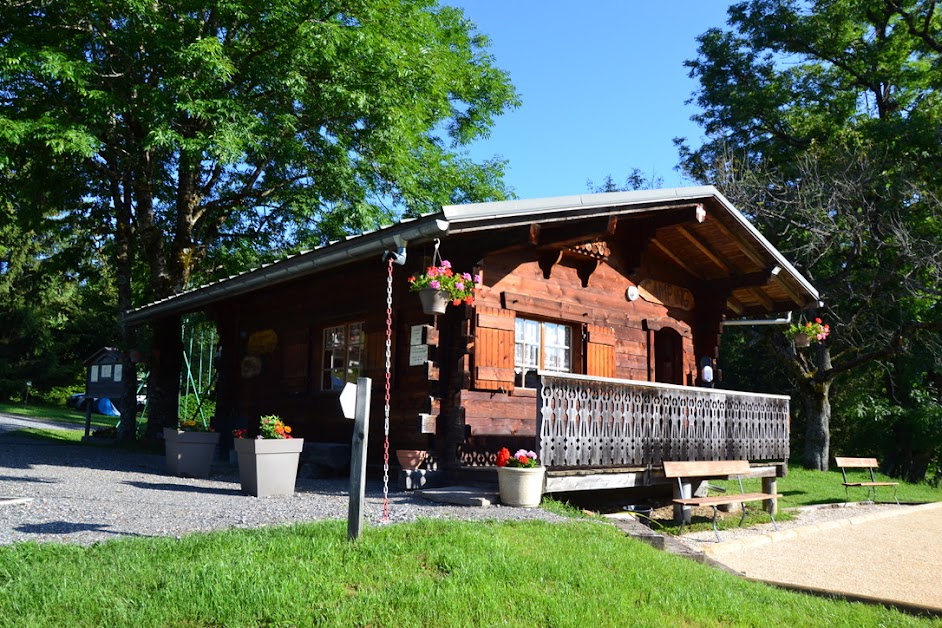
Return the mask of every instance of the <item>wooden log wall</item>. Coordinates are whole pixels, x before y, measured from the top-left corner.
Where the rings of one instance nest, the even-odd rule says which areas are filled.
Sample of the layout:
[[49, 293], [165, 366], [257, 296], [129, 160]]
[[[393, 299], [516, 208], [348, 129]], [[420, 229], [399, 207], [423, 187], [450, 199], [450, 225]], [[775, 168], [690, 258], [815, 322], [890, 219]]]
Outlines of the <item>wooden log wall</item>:
[[[220, 430], [254, 426], [261, 414], [279, 414], [300, 437], [319, 442], [350, 443], [353, 423], [341, 417], [338, 390], [324, 390], [323, 337], [325, 328], [355, 322], [362, 323], [365, 336], [364, 351], [359, 375], [373, 379], [369, 452], [373, 462], [382, 451], [385, 382], [386, 266], [374, 261], [280, 285], [219, 303], [214, 310], [223, 350], [219, 386]], [[417, 296], [408, 291], [406, 270], [394, 268], [394, 297], [392, 352], [393, 371], [390, 422], [390, 448], [427, 449], [431, 438], [419, 423], [424, 416], [433, 433], [440, 405], [438, 374], [438, 336], [433, 317], [422, 314]], [[412, 326], [429, 326], [424, 338], [429, 346], [429, 360], [421, 365], [409, 366], [410, 335]]]
[[[697, 369], [691, 325], [695, 320], [695, 311], [666, 306], [655, 299], [639, 298], [631, 302], [626, 296], [627, 288], [638, 285], [629, 279], [617, 260], [600, 263], [587, 275], [581, 262], [561, 256], [550, 268], [550, 279], [546, 278], [547, 263], [542, 264], [532, 251], [518, 251], [488, 256], [481, 263], [484, 285], [477, 295], [471, 344], [469, 348], [473, 391], [462, 391], [459, 401], [470, 436], [484, 447], [492, 447], [500, 438], [486, 439], [474, 437], [510, 437], [536, 435], [535, 413], [536, 399], [533, 389], [517, 390], [513, 382], [514, 319], [518, 317], [564, 323], [572, 327], [574, 372], [599, 376], [646, 381], [655, 379], [652, 345], [656, 331], [666, 328], [676, 330], [681, 342], [682, 383], [694, 385]], [[470, 444], [465, 451], [466, 456], [477, 457]]]

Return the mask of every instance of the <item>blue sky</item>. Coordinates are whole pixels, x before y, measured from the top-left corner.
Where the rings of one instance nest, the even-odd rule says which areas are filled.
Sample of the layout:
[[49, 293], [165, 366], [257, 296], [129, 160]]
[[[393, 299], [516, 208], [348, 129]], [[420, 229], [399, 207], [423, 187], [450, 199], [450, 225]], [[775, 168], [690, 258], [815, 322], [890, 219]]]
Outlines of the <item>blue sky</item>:
[[480, 159], [498, 155], [509, 160], [506, 180], [520, 199], [586, 193], [588, 178], [599, 184], [609, 173], [620, 184], [632, 168], [639, 168], [646, 176], [661, 176], [664, 188], [691, 184], [673, 169], [678, 160], [672, 138], [682, 136], [699, 146], [700, 128], [689, 119], [696, 107], [684, 104], [696, 87], [682, 61], [696, 57], [696, 37], [711, 27], [725, 26], [727, 2], [719, 0], [656, 2], [637, 0], [596, 0], [583, 4], [529, 0], [442, 0], [447, 4], [463, 7], [467, 16], [493, 41], [490, 49], [500, 68], [508, 71], [524, 103], [520, 108], [499, 118], [490, 137], [472, 146], [470, 156]]

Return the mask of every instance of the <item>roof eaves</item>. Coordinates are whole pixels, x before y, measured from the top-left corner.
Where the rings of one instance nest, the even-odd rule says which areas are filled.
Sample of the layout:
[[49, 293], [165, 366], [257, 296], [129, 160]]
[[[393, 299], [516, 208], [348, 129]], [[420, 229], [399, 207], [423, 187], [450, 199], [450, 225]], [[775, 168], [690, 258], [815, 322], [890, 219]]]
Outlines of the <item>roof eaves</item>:
[[405, 219], [394, 225], [329, 243], [306, 252], [293, 255], [261, 266], [145, 305], [125, 313], [124, 321], [130, 324], [140, 323], [158, 317], [194, 311], [221, 300], [249, 292], [263, 286], [268, 286], [366, 258], [400, 246], [405, 246], [409, 241], [420, 242], [447, 233], [449, 225], [439, 214], [429, 214], [413, 219]]

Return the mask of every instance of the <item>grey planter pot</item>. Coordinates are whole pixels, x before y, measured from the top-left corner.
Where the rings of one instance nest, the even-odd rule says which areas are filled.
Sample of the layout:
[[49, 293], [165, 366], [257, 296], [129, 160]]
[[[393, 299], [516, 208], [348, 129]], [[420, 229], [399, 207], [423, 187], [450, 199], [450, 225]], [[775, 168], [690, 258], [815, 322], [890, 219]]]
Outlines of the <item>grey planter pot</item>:
[[165, 447], [166, 470], [169, 474], [180, 477], [209, 478], [211, 468], [219, 438], [219, 434], [215, 432], [191, 432], [168, 428], [163, 428]]
[[258, 497], [281, 495], [290, 495], [294, 493], [300, 454], [303, 448], [304, 439], [235, 439], [235, 449], [237, 453], [240, 479], [243, 492]]

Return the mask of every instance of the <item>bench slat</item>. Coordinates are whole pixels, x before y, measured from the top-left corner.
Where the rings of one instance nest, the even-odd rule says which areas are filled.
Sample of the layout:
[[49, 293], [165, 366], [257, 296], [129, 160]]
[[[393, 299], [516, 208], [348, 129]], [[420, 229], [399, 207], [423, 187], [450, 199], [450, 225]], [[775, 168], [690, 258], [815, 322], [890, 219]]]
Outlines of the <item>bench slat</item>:
[[835, 457], [835, 462], [838, 467], [855, 468], [877, 468], [879, 465], [876, 458], [839, 457]]
[[753, 501], [763, 501], [773, 499], [782, 498], [781, 494], [750, 493], [747, 494], [715, 496], [711, 497], [674, 499], [672, 501], [677, 504], [695, 506], [710, 506], [726, 504], [732, 504]]
[[663, 461], [664, 476], [669, 478], [706, 477], [736, 475], [746, 474], [750, 472], [749, 462], [745, 460], [727, 460], [723, 461]]

